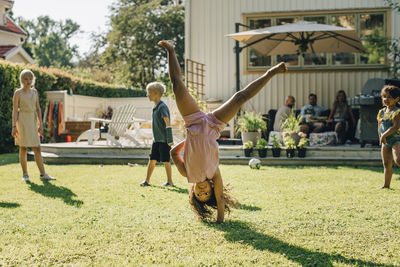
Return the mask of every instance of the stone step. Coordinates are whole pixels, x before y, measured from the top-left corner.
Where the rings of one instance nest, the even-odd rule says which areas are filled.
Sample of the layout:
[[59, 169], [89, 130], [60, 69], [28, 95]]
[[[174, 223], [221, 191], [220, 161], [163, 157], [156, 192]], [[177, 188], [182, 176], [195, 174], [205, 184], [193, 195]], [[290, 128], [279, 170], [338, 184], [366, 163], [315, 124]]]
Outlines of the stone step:
[[[143, 154], [148, 155], [150, 152], [150, 147], [132, 147], [128, 146], [120, 147], [100, 145], [87, 146], [86, 141], [78, 144], [74, 143], [67, 143], [45, 144], [41, 146], [43, 152], [46, 152], [58, 154], [96, 154], [119, 155], [130, 155]], [[307, 157], [345, 157], [349, 158], [356, 157], [364, 157], [371, 158], [380, 157], [380, 148], [373, 147], [367, 148], [361, 148], [358, 146], [338, 146], [334, 147], [307, 147]], [[220, 145], [219, 148], [220, 156], [243, 156], [244, 152], [241, 146], [225, 145]], [[270, 146], [267, 151], [267, 157], [273, 156]], [[285, 156], [286, 151], [283, 147], [281, 150], [281, 156]], [[257, 157], [258, 153], [257, 150], [253, 150], [253, 155]]]
[[[292, 158], [287, 158], [285, 155], [280, 157], [273, 157], [259, 158], [264, 166], [279, 165], [313, 166], [382, 166], [381, 157], [365, 158], [367, 157], [310, 157], [300, 158], [296, 157]], [[42, 156], [46, 164], [125, 164], [130, 163], [147, 164], [148, 160], [148, 155], [144, 154], [128, 155], [116, 155], [94, 154], [59, 154], [44, 152], [42, 152]], [[236, 164], [247, 165], [251, 157], [237, 156], [220, 156], [220, 164]], [[30, 154], [30, 159], [33, 159], [33, 153]]]
[[[150, 147], [130, 147], [128, 146], [120, 148], [115, 146], [97, 145], [89, 146], [84, 142], [78, 144], [73, 143], [42, 144], [42, 155], [46, 163], [51, 164], [125, 164], [130, 163], [147, 164], [150, 151]], [[295, 165], [302, 166], [306, 165], [333, 166], [343, 165], [344, 166], [382, 166], [379, 147], [360, 148], [359, 146], [336, 146], [334, 147], [307, 147], [306, 158], [298, 158], [297, 155], [293, 158], [287, 158], [285, 149], [281, 149], [281, 157], [276, 158], [272, 157], [272, 153], [269, 147], [267, 157], [260, 159], [263, 165]], [[242, 147], [237, 145], [220, 145], [220, 162], [226, 164], [247, 164], [251, 157], [245, 157]], [[255, 150], [252, 155], [258, 158], [258, 154]], [[30, 159], [34, 155], [30, 152]]]

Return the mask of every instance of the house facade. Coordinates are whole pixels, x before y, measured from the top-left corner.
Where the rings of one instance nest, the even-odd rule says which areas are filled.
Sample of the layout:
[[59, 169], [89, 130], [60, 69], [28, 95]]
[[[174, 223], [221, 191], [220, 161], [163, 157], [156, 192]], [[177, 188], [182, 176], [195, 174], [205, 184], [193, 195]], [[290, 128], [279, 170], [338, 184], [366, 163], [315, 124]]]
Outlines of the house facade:
[[8, 15], [13, 6], [13, 1], [7, 0], [0, 0], [0, 58], [10, 61], [20, 63], [28, 63], [33, 64], [33, 60], [29, 54], [22, 48], [22, 45], [25, 40], [28, 34], [14, 22]]
[[[308, 93], [315, 93], [318, 97], [318, 104], [328, 108], [332, 105], [338, 90], [344, 90], [350, 98], [361, 92], [362, 87], [369, 78], [384, 78], [388, 77], [389, 64], [388, 53], [379, 41], [383, 38], [400, 38], [400, 13], [392, 10], [386, 4], [384, 0], [307, 0], [185, 0], [185, 57], [205, 64], [204, 91], [205, 99], [218, 98], [225, 101], [236, 91], [235, 42], [225, 35], [235, 32], [235, 23], [241, 23], [252, 28], [261, 28], [295, 22], [302, 20], [328, 24], [355, 29], [363, 44], [366, 52], [361, 54], [356, 53], [325, 54], [300, 56], [296, 55], [262, 56], [258, 54], [250, 48], [244, 49], [240, 54], [240, 71], [241, 89], [271, 66], [281, 61], [287, 62], [289, 69], [288, 74], [275, 76], [256, 97], [247, 103], [245, 109], [265, 113], [270, 109], [276, 109], [283, 105], [286, 96], [293, 95], [296, 99], [296, 110], [308, 103]], [[239, 31], [247, 31], [246, 27], [241, 27]], [[320, 60], [313, 60], [316, 55]]]

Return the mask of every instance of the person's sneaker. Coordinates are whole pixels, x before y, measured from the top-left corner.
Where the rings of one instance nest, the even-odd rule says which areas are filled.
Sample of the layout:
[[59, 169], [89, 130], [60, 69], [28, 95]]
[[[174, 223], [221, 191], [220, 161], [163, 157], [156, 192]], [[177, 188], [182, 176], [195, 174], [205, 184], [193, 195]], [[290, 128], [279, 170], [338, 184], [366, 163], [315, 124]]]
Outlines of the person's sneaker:
[[42, 175], [40, 175], [40, 179], [43, 180], [47, 180], [48, 181], [52, 180], [56, 180], [56, 178], [52, 177], [46, 173]]
[[23, 174], [22, 180], [26, 182], [30, 182], [30, 179], [28, 174]]
[[174, 185], [169, 183], [170, 182], [165, 182], [167, 183], [162, 184], [162, 186], [170, 186], [174, 187]]
[[144, 182], [140, 183], [140, 186], [150, 186], [150, 184], [146, 181], [142, 181]]

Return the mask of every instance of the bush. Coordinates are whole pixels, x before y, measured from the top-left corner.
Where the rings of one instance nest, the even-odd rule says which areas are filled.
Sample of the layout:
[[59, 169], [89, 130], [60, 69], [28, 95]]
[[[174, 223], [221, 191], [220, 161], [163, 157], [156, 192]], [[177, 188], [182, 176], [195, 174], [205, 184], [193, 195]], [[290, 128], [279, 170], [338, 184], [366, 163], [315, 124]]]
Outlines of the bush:
[[12, 123], [12, 100], [15, 89], [20, 88], [19, 77], [20, 73], [23, 69], [28, 68], [32, 70], [36, 77], [35, 87], [38, 92], [42, 111], [43, 113], [46, 101], [45, 95], [45, 91], [53, 90], [68, 90], [81, 95], [101, 97], [141, 97], [146, 96], [146, 90], [128, 89], [108, 84], [95, 82], [78, 78], [64, 71], [53, 68], [42, 68], [32, 65], [22, 65], [0, 60], [0, 140], [2, 140], [2, 146], [0, 146], [0, 153], [15, 152], [14, 140], [11, 135]]

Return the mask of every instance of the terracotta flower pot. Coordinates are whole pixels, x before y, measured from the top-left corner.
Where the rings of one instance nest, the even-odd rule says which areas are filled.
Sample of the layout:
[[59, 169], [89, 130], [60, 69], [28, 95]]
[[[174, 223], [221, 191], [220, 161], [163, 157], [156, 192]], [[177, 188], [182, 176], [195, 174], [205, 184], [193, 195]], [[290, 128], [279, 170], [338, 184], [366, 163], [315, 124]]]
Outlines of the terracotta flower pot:
[[247, 142], [248, 141], [252, 141], [254, 145], [256, 144], [258, 139], [261, 137], [261, 133], [257, 132], [242, 132], [241, 135], [242, 142], [243, 144]]

